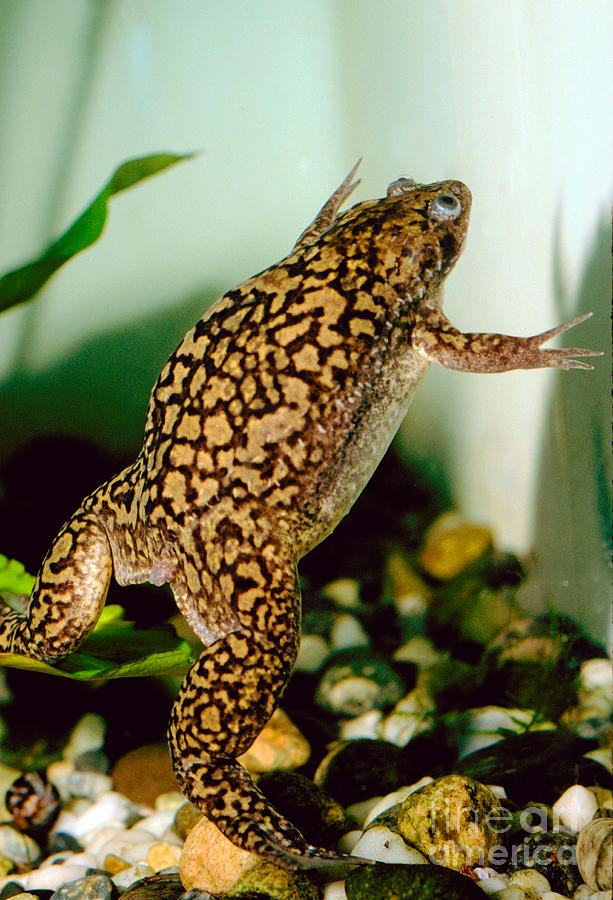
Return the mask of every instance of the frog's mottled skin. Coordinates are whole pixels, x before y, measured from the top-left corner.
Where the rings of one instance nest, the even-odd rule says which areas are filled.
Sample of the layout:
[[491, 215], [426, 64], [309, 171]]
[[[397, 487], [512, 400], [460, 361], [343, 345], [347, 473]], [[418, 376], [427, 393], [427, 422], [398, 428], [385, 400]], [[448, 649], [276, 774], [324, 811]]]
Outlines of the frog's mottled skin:
[[134, 464], [87, 497], [56, 538], [42, 566], [25, 614], [4, 610], [0, 622], [0, 648], [51, 662], [73, 651], [93, 628], [103, 605], [112, 573], [120, 584], [140, 582], [169, 583], [179, 608], [206, 647], [184, 681], [172, 711], [169, 740], [176, 777], [184, 793], [237, 845], [293, 865], [310, 865], [337, 855], [308, 845], [297, 830], [270, 806], [235, 759], [249, 747], [274, 710], [294, 664], [300, 636], [300, 599], [296, 562], [329, 533], [352, 506], [386, 449], [431, 361], [476, 373], [545, 367], [590, 367], [569, 357], [594, 354], [585, 350], [541, 350], [539, 345], [582, 319], [530, 338], [458, 333], [441, 312], [441, 285], [464, 247], [471, 202], [469, 189], [457, 180], [422, 186], [403, 178], [391, 185], [385, 198], [362, 202], [339, 216], [338, 210], [353, 188], [354, 168], [286, 258], [227, 293], [197, 323], [165, 365], [152, 391], [143, 447]]

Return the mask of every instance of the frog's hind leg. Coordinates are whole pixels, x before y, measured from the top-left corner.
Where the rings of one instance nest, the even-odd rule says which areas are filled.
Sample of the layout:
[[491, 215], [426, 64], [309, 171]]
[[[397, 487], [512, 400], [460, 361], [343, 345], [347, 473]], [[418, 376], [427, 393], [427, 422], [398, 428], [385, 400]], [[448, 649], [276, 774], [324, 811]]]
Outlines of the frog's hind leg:
[[[273, 573], [261, 557], [257, 562], [245, 563], [241, 578], [235, 576], [241, 565], [234, 567], [233, 606], [241, 623], [237, 630], [221, 638], [204, 650], [185, 678], [173, 708], [168, 735], [176, 778], [183, 792], [227, 838], [240, 847], [289, 866], [314, 866], [327, 859], [338, 859], [338, 854], [310, 846], [297, 829], [271, 806], [235, 758], [246, 751], [270, 717], [288, 678], [297, 651], [300, 611], [300, 601], [295, 567], [278, 564]], [[265, 592], [255, 586], [264, 572], [267, 585]], [[219, 581], [228, 583], [232, 576], [227, 572], [220, 575]]]
[[104, 604], [112, 572], [112, 555], [106, 532], [95, 515], [79, 510], [66, 524], [57, 536], [40, 569], [25, 612], [15, 612], [0, 603], [0, 652], [12, 652], [48, 662], [57, 661], [75, 649], [93, 629]]

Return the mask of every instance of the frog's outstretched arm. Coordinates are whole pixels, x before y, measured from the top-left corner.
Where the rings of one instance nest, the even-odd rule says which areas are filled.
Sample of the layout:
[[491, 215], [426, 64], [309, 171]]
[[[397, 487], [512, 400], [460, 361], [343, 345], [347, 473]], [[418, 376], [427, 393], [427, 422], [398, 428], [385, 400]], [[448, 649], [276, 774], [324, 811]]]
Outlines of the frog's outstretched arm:
[[601, 352], [587, 349], [573, 348], [542, 349], [541, 345], [591, 317], [592, 313], [579, 316], [556, 327], [535, 336], [522, 337], [493, 333], [464, 333], [455, 328], [439, 308], [431, 308], [417, 323], [413, 330], [411, 340], [413, 348], [429, 361], [451, 369], [477, 373], [498, 373], [520, 369], [534, 369], [550, 367], [565, 369], [593, 369], [591, 365], [571, 358], [578, 356], [602, 356]]

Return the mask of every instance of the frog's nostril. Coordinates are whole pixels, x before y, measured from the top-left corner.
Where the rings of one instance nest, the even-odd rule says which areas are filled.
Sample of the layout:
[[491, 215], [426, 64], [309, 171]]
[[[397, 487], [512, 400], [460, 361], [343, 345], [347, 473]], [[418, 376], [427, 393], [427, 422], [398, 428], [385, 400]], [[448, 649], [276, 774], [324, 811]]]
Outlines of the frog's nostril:
[[416, 180], [404, 177], [402, 177], [389, 184], [387, 191], [387, 197], [392, 197], [399, 196], [412, 190], [416, 187]]

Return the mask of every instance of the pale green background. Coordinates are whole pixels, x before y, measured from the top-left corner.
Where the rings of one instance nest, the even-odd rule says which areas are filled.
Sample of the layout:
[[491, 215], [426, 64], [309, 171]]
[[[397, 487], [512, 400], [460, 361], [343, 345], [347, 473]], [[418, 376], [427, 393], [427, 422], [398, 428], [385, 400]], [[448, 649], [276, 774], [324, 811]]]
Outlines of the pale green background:
[[356, 200], [381, 195], [390, 181], [403, 174], [424, 181], [461, 177], [473, 190], [473, 215], [467, 250], [448, 283], [446, 311], [459, 328], [532, 334], [589, 308], [597, 314], [566, 341], [607, 351], [593, 373], [522, 373], [483, 377], [431, 369], [401, 432], [411, 454], [434, 460], [447, 472], [456, 502], [469, 516], [491, 525], [501, 546], [538, 554], [531, 600], [538, 607], [554, 602], [603, 637], [608, 624], [610, 203], [613, 136], [613, 11], [609, 2], [332, 0], [224, 0], [0, 0], [0, 272], [36, 253], [76, 216], [121, 160], [151, 152], [201, 150], [200, 156], [114, 200], [103, 241], [65, 268], [30, 306], [0, 316], [0, 457], [36, 432], [61, 429], [91, 435], [116, 448], [137, 448], [150, 387], [160, 366], [186, 329], [216, 295], [284, 255], [305, 225], [359, 156], [364, 156]]

